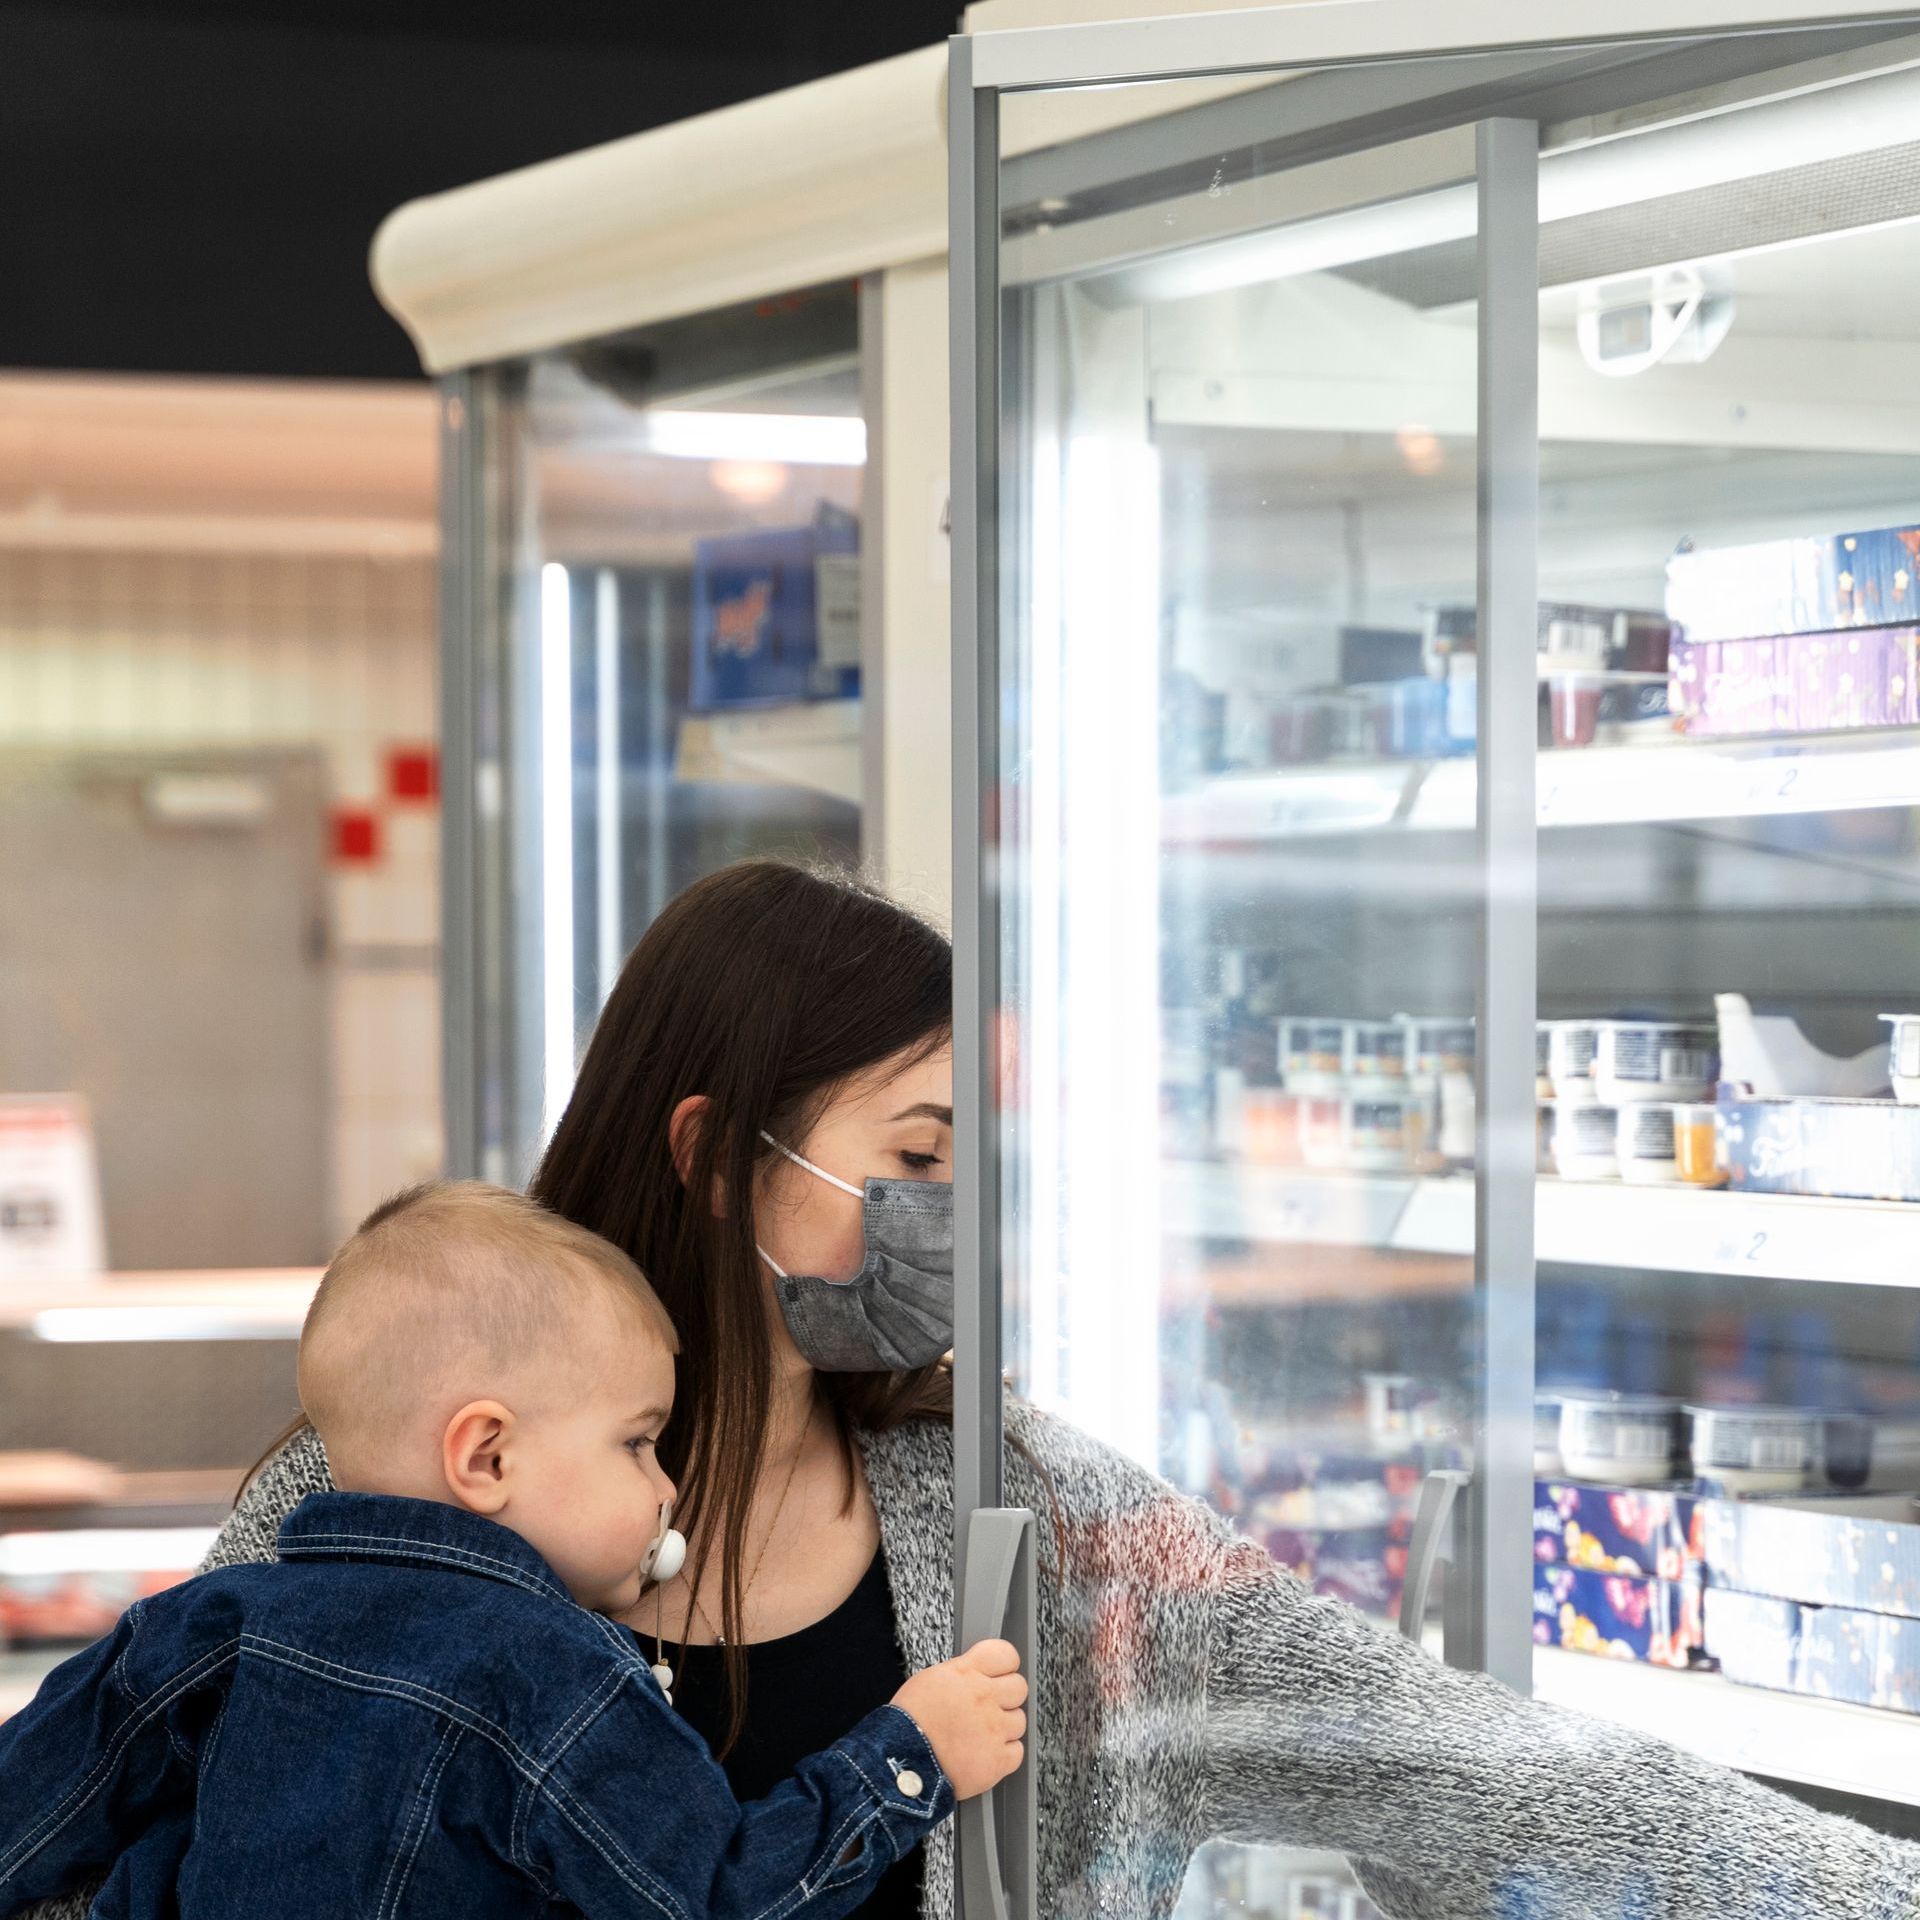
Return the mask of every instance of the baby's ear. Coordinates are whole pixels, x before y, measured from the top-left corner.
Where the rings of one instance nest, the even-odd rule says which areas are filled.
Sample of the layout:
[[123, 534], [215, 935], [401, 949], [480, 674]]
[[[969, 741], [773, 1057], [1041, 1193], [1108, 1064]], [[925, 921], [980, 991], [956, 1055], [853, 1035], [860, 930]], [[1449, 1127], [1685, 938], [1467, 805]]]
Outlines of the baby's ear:
[[496, 1515], [505, 1505], [509, 1496], [515, 1419], [510, 1410], [495, 1400], [470, 1401], [451, 1417], [442, 1435], [442, 1464], [448, 1490], [455, 1503], [484, 1516]]

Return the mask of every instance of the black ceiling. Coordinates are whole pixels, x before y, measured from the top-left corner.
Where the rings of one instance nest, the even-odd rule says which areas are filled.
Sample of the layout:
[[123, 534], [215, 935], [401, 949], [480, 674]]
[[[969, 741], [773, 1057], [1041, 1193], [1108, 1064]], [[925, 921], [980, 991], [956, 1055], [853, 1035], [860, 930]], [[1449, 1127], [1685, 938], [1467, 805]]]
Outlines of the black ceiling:
[[128, 371], [370, 377], [417, 376], [410, 344], [370, 293], [365, 250], [379, 218], [403, 200], [935, 41], [951, 30], [959, 0], [810, 5], [759, 0], [549, 0], [512, 5], [463, 0], [0, 0], [0, 366]]

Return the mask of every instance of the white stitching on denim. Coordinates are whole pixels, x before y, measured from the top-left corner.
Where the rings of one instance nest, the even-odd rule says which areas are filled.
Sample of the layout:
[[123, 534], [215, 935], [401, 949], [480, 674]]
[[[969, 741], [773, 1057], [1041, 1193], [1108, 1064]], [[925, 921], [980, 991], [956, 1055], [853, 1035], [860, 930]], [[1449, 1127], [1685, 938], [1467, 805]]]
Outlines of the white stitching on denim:
[[[332, 1533], [324, 1534], [299, 1534], [286, 1544], [291, 1550], [290, 1557], [374, 1557], [439, 1560], [447, 1565], [469, 1571], [478, 1566], [499, 1570], [495, 1577], [531, 1592], [573, 1603], [562, 1586], [513, 1563], [471, 1550], [437, 1543], [419, 1543], [391, 1536]], [[313, 1544], [324, 1541], [354, 1542], [358, 1544], [335, 1546]]]
[[417, 1791], [400, 1843], [390, 1861], [376, 1920], [388, 1920], [396, 1912], [427, 1832], [433, 1800], [441, 1777], [458, 1743], [458, 1724], [447, 1720]]
[[109, 1676], [110, 1680], [119, 1687], [131, 1706], [138, 1706], [138, 1698], [129, 1682], [126, 1672], [127, 1663], [133, 1652], [138, 1630], [144, 1618], [143, 1602], [137, 1601], [122, 1614], [122, 1624], [127, 1628], [127, 1642], [113, 1663]]
[[574, 1710], [555, 1732], [535, 1760], [543, 1775], [556, 1765], [573, 1742], [586, 1730], [586, 1726], [627, 1683], [628, 1674], [615, 1667], [597, 1687], [585, 1694]]
[[249, 1651], [262, 1658], [307, 1672], [354, 1690], [379, 1693], [440, 1712], [497, 1744], [519, 1771], [537, 1778], [538, 1768], [507, 1730], [465, 1704], [416, 1683], [324, 1661], [301, 1650], [251, 1634], [243, 1637]]
[[[669, 1888], [658, 1887], [638, 1864], [632, 1860], [587, 1808], [550, 1782], [541, 1790], [551, 1806], [577, 1830], [625, 1884], [675, 1920], [693, 1920]], [[605, 1844], [596, 1835], [604, 1836]]]
[[0, 1880], [4, 1880], [48, 1843], [102, 1789], [120, 1753], [143, 1728], [177, 1698], [230, 1659], [240, 1640], [226, 1641], [177, 1674], [124, 1722], [88, 1775], [71, 1789], [65, 1799], [22, 1836], [12, 1853], [0, 1858]]

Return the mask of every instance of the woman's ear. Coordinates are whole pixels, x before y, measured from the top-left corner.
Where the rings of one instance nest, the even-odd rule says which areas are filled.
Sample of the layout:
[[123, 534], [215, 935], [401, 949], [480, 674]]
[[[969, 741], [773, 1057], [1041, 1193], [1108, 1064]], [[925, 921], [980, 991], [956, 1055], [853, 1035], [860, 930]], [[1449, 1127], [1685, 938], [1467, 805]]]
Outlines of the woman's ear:
[[515, 1419], [511, 1411], [495, 1400], [469, 1402], [452, 1416], [443, 1432], [442, 1465], [448, 1490], [458, 1504], [473, 1512], [490, 1517], [504, 1509], [509, 1499]]
[[[694, 1159], [711, 1110], [711, 1097], [701, 1094], [685, 1096], [676, 1106], [669, 1121], [669, 1145], [676, 1173], [683, 1187], [690, 1181]], [[712, 1198], [713, 1217], [724, 1218], [726, 1213], [724, 1182], [716, 1175]]]

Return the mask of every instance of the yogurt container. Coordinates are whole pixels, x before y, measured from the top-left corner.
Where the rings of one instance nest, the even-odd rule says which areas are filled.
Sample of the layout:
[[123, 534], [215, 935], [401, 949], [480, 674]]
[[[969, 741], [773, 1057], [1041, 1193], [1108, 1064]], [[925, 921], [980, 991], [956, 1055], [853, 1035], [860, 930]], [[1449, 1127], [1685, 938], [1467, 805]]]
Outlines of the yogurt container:
[[1437, 1083], [1450, 1073], [1472, 1075], [1475, 1055], [1475, 1028], [1470, 1020], [1408, 1017], [1403, 1022], [1408, 1034], [1408, 1073], [1418, 1083]]
[[1279, 1024], [1279, 1067], [1287, 1090], [1296, 1094], [1325, 1095], [1338, 1093], [1342, 1089], [1347, 1022], [1335, 1019], [1285, 1018]]
[[1559, 1446], [1565, 1472], [1574, 1479], [1629, 1486], [1660, 1484], [1674, 1479], [1680, 1438], [1680, 1402], [1664, 1396], [1569, 1392], [1562, 1397]]
[[1430, 1099], [1405, 1092], [1391, 1093], [1357, 1093], [1345, 1103], [1347, 1126], [1347, 1166], [1364, 1171], [1398, 1171], [1412, 1166], [1426, 1151], [1433, 1132], [1429, 1122]]
[[1695, 1479], [1713, 1482], [1733, 1494], [1786, 1493], [1804, 1488], [1814, 1476], [1820, 1460], [1822, 1415], [1804, 1410], [1753, 1406], [1689, 1406], [1690, 1448]]
[[1890, 1070], [1893, 1088], [1897, 1100], [1909, 1104], [1920, 1104], [1920, 1014], [1888, 1014], [1880, 1017], [1891, 1025]]
[[1561, 1102], [1554, 1108], [1553, 1153], [1554, 1166], [1561, 1178], [1572, 1181], [1614, 1180], [1620, 1177], [1617, 1110], [1608, 1106]]
[[1376, 1087], [1393, 1092], [1403, 1091], [1407, 1085], [1411, 1038], [1407, 1025], [1400, 1021], [1359, 1020], [1344, 1022], [1343, 1069], [1350, 1089], [1357, 1095]]
[[1598, 1041], [1598, 1026], [1592, 1021], [1557, 1021], [1549, 1023], [1549, 1075], [1554, 1098], [1563, 1104], [1593, 1101], [1596, 1097], [1592, 1076]]
[[1534, 1396], [1533, 1442], [1533, 1470], [1537, 1477], [1554, 1477], [1565, 1471], [1560, 1449], [1560, 1430], [1563, 1396], [1553, 1390], [1540, 1390]]
[[1692, 1023], [1608, 1021], [1597, 1023], [1593, 1073], [1596, 1098], [1609, 1107], [1648, 1102], [1698, 1102], [1712, 1094], [1717, 1072], [1717, 1028]]
[[1703, 1187], [1717, 1187], [1727, 1183], [1727, 1171], [1719, 1163], [1715, 1106], [1710, 1104], [1682, 1103], [1672, 1107], [1677, 1178], [1685, 1184]]
[[1617, 1110], [1616, 1147], [1620, 1176], [1629, 1183], [1647, 1185], [1677, 1183], [1681, 1178], [1676, 1149], [1676, 1106], [1666, 1103], [1645, 1103], [1623, 1106]]

